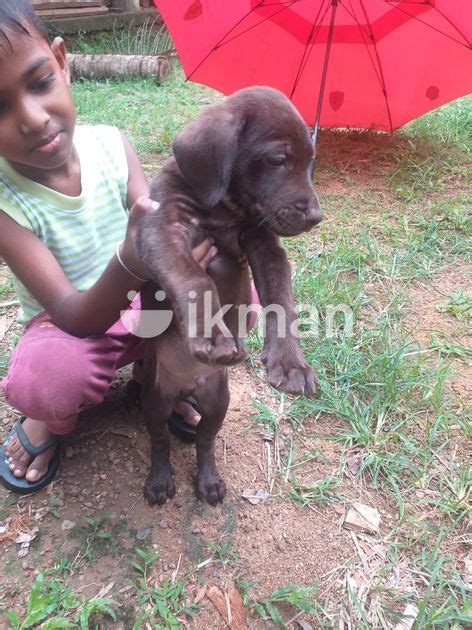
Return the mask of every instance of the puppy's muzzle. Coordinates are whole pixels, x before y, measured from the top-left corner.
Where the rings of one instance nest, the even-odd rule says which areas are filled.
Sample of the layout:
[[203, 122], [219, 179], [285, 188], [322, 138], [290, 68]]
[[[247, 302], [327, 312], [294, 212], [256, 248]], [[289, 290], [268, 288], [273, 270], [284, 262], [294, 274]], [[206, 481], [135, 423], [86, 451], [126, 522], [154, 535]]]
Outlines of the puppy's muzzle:
[[307, 225], [305, 229], [309, 229], [322, 221], [323, 217], [322, 211], [319, 204], [318, 200], [314, 199], [313, 201], [309, 202], [300, 201], [295, 203], [295, 207], [299, 212], [303, 214]]
[[282, 236], [294, 236], [309, 230], [322, 221], [323, 215], [317, 199], [308, 201], [302, 200], [297, 201], [290, 207], [281, 208], [276, 214], [272, 226], [275, 232]]

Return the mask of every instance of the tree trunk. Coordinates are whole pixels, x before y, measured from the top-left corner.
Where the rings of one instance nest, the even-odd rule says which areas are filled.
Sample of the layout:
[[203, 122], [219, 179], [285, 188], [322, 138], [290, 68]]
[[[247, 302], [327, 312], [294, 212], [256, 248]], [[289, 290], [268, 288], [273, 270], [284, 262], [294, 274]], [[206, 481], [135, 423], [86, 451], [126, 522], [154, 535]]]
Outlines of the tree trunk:
[[67, 60], [71, 73], [73, 79], [78, 77], [99, 79], [102, 78], [122, 78], [138, 76], [143, 78], [150, 77], [154, 77], [159, 82], [171, 73], [171, 65], [167, 56], [127, 55], [112, 54], [96, 55], [76, 54], [68, 53]]

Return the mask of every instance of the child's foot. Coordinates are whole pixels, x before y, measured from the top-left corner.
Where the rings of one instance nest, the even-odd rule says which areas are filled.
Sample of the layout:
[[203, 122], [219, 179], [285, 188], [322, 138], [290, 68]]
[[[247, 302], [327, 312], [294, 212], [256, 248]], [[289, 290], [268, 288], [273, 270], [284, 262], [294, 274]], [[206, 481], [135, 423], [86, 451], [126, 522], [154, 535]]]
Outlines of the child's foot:
[[[174, 407], [174, 412], [180, 415], [185, 423], [192, 427], [196, 427], [201, 419], [201, 416], [192, 404], [184, 399], [177, 401]], [[142, 361], [138, 360], [134, 362], [132, 376], [135, 382], [141, 385], [143, 366]]]
[[[9, 468], [16, 477], [24, 477], [30, 482], [35, 482], [43, 477], [48, 470], [49, 464], [56, 450], [56, 445], [52, 446], [36, 457], [32, 457], [25, 449], [16, 434], [9, 442], [5, 449], [9, 462]], [[26, 418], [22, 424], [23, 430], [34, 447], [45, 443], [53, 436], [48, 430], [44, 422]]]
[[174, 411], [179, 415], [182, 416], [183, 420], [189, 425], [193, 427], [197, 426], [201, 418], [201, 416], [195, 408], [191, 403], [183, 399], [177, 401], [174, 407]]

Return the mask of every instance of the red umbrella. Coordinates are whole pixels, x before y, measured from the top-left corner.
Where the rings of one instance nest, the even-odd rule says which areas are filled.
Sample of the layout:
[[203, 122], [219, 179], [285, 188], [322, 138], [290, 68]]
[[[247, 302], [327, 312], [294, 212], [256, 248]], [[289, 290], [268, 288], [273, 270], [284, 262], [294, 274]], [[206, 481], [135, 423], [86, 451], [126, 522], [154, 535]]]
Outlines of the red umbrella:
[[289, 96], [308, 124], [315, 124], [317, 101], [320, 107], [325, 78], [326, 94], [318, 121], [322, 127], [357, 127], [391, 131], [418, 116], [472, 90], [472, 0], [154, 0], [169, 30], [179, 54], [187, 77], [193, 81], [207, 85], [227, 94], [245, 86], [266, 85], [277, 88]]

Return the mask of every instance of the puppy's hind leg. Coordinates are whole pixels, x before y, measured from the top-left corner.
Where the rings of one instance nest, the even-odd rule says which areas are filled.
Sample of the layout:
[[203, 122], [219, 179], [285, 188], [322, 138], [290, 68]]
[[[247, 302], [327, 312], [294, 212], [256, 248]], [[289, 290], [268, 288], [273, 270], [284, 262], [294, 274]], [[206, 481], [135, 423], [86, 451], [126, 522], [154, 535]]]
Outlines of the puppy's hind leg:
[[228, 374], [226, 369], [220, 369], [206, 379], [206, 383], [198, 388], [198, 408], [202, 416], [197, 428], [196, 442], [197, 460], [197, 497], [201, 500], [205, 500], [212, 505], [222, 502], [226, 492], [226, 486], [217, 469], [215, 460], [214, 447], [215, 438], [221, 427], [226, 414], [229, 402]]
[[176, 400], [177, 392], [162, 382], [157, 382], [158, 375], [156, 369], [155, 360], [145, 361], [145, 376], [143, 384], [142, 403], [146, 424], [149, 432], [151, 443], [151, 468], [144, 489], [144, 495], [150, 504], [164, 504], [168, 498], [172, 498], [175, 494], [174, 472], [170, 462], [170, 438], [167, 426], [167, 421], [171, 414]]

